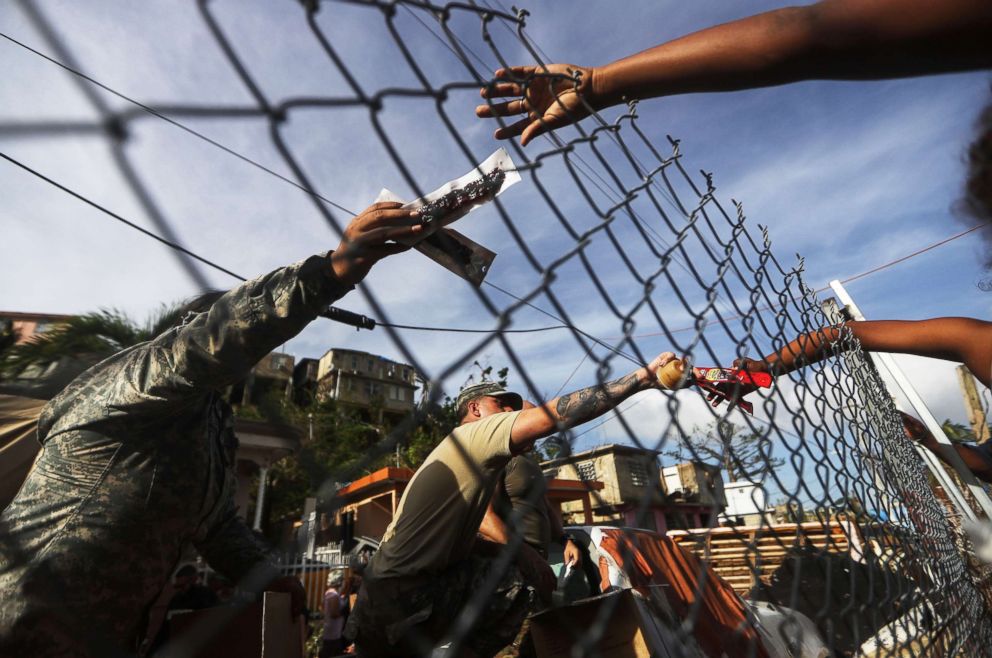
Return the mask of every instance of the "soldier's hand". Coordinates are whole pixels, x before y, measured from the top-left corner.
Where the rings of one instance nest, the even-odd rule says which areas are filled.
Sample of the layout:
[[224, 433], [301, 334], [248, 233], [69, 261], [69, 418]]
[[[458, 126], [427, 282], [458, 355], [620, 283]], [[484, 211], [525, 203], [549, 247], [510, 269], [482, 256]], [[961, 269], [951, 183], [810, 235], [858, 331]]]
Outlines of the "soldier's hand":
[[638, 371], [642, 388], [654, 388], [658, 387], [658, 371], [677, 358], [674, 352], [667, 351], [660, 354], [654, 359], [644, 368]]
[[393, 202], [375, 203], [363, 211], [353, 219], [345, 230], [341, 243], [332, 255], [332, 266], [337, 277], [342, 282], [353, 285], [363, 280], [373, 265], [383, 258], [409, 249], [407, 245], [397, 244], [396, 240], [413, 237], [422, 230], [422, 225], [416, 222], [417, 211], [403, 210], [400, 203]]
[[567, 64], [551, 64], [546, 67], [522, 66], [496, 70], [494, 82], [480, 91], [484, 98], [520, 97], [513, 100], [498, 103], [479, 105], [476, 109], [477, 116], [484, 118], [525, 114], [525, 118], [495, 132], [495, 139], [506, 139], [521, 135], [521, 146], [551, 129], [571, 124], [589, 115], [588, 104], [597, 109], [592, 93], [592, 80], [594, 69]]

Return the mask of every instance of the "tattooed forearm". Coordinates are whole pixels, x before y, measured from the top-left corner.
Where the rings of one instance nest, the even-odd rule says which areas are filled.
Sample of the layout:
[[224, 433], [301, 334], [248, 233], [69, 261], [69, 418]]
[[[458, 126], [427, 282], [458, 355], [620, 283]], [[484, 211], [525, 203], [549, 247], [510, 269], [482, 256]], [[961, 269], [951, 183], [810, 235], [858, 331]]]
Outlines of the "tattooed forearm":
[[559, 422], [569, 428], [597, 417], [613, 408], [641, 388], [637, 373], [632, 373], [622, 378], [576, 391], [559, 397], [555, 406]]

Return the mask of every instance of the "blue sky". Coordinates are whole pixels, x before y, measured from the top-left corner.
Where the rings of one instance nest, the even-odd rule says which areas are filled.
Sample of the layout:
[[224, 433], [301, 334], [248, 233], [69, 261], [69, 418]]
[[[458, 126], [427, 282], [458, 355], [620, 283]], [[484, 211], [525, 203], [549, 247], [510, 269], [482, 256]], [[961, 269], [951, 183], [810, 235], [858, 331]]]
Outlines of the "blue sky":
[[[742, 201], [754, 234], [767, 225], [778, 260], [790, 266], [797, 251], [805, 257], [807, 281], [814, 289], [885, 263], [972, 225], [952, 212], [963, 178], [962, 158], [976, 113], [989, 99], [989, 75], [979, 73], [877, 83], [812, 82], [755, 91], [664, 98], [639, 104], [639, 126], [667, 154], [667, 134], [680, 138], [687, 171], [713, 171], [720, 202]], [[168, 251], [7, 163], [0, 163], [0, 250], [6, 270], [0, 309], [68, 313], [115, 306], [141, 319], [161, 304], [191, 295], [196, 287]], [[124, 151], [183, 244], [235, 271], [251, 277], [337, 243], [304, 193], [156, 118], [132, 120]], [[194, 3], [62, 2], [37, 2], [85, 73], [144, 103], [250, 106], [254, 103], [208, 32]], [[590, 2], [530, 6], [527, 33], [551, 60], [597, 65], [699, 28], [778, 6], [767, 2], [627, 2], [619, 13], [614, 3]], [[350, 97], [349, 85], [310, 32], [298, 3], [214, 1], [208, 6], [266, 97], [273, 102], [298, 96]], [[367, 206], [383, 186], [411, 199], [416, 192], [392, 161], [364, 107], [294, 110], [280, 132], [320, 193], [352, 211]], [[986, 247], [975, 233], [847, 287], [869, 318], [918, 319], [947, 314], [988, 318], [992, 294], [978, 290]], [[452, 89], [442, 110], [475, 159], [464, 154], [430, 99], [388, 97], [376, 119], [424, 192], [462, 174], [496, 148], [490, 123], [474, 118], [475, 90]], [[414, 252], [379, 266], [367, 285], [393, 323], [490, 328], [495, 322], [469, 286]], [[150, 230], [154, 228], [117, 169], [104, 135], [13, 138], [0, 133], [0, 150]], [[365, 92], [419, 85], [376, 8], [324, 2], [316, 20]], [[5, 73], [0, 92], [0, 124], [46, 120], [93, 121], [98, 117], [69, 74], [8, 41], [0, 40]], [[564, 331], [508, 337], [538, 393], [554, 394], [583, 358], [584, 349]], [[460, 221], [456, 228], [499, 253], [488, 281], [523, 295], [540, 283], [494, 208], [487, 207]], [[534, 180], [526, 179], [501, 197], [504, 210], [545, 264], [573, 246], [539, 195]], [[437, 38], [441, 30], [428, 14], [396, 13], [396, 30], [432, 85], [473, 81], [470, 72]], [[598, 337], [617, 337], [623, 330], [577, 262], [563, 265], [553, 288], [575, 324]], [[283, 175], [292, 175], [273, 146], [266, 121], [250, 118], [215, 120], [184, 118], [180, 121]], [[361, 332], [319, 320], [285, 348], [297, 357], [318, 356], [334, 345], [403, 358], [385, 331]], [[952, 365], [906, 356], [899, 359], [939, 418], [965, 419]], [[444, 371], [482, 337], [403, 331], [402, 338], [420, 364], [433, 375]], [[570, 222], [588, 229], [598, 221], [558, 158], [537, 172]], [[635, 303], [641, 291], [601, 235], [588, 251], [597, 274], [621, 305]], [[651, 393], [625, 417], [636, 436], [654, 444], [668, 416], [666, 396]], [[0, 4], [1, 31], [49, 55], [56, 55], [15, 2]], [[499, 63], [481, 38], [478, 19], [456, 10], [449, 27], [484, 63], [469, 61], [487, 74]], [[506, 62], [529, 63], [532, 59], [512, 33], [494, 22], [492, 33]], [[640, 269], [652, 270], [650, 251], [628, 223], [617, 222], [618, 233]], [[670, 329], [692, 324], [669, 290], [659, 289], [655, 298]], [[578, 447], [629, 439], [623, 428], [613, 420], [582, 435]], [[695, 393], [680, 393], [679, 422], [687, 427], [710, 418]], [[498, 367], [510, 361], [503, 347], [492, 342], [472, 357]], [[529, 308], [513, 316], [516, 328], [558, 323]], [[595, 381], [595, 366], [586, 359], [567, 386], [572, 388]], [[648, 356], [670, 347], [663, 337], [644, 336], [636, 344]], [[443, 385], [452, 394], [474, 370], [458, 366]], [[641, 313], [635, 335], [658, 333], [654, 319]], [[338, 305], [372, 314], [360, 293]], [[482, 291], [502, 309], [513, 301], [491, 288]], [[622, 171], [617, 150], [600, 141], [607, 160]], [[671, 267], [678, 286], [694, 290], [683, 269]], [[205, 270], [211, 285], [227, 288], [231, 279]], [[112, 109], [132, 109], [128, 103], [99, 91]], [[525, 151], [532, 158], [551, 145], [541, 139]], [[718, 348], [733, 352], [719, 334], [706, 333]], [[613, 363], [615, 373], [629, 367], [621, 358]], [[603, 113], [608, 121], [622, 113], [616, 108]], [[520, 372], [512, 373], [511, 385], [522, 386]], [[660, 239], [672, 238], [655, 222]], [[550, 310], [546, 297], [534, 302]]]

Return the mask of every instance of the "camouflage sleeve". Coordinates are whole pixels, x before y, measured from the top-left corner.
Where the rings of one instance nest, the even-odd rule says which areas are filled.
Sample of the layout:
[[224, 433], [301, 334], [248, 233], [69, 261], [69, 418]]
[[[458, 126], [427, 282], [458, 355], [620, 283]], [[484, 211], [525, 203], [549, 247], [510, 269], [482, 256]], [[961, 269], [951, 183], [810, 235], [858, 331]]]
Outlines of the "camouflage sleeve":
[[211, 567], [221, 573], [235, 583], [240, 583], [243, 589], [257, 589], [259, 584], [246, 580], [264, 580], [260, 584], [264, 585], [279, 573], [269, 554], [269, 548], [251, 531], [242, 518], [237, 515], [233, 502], [229, 502], [228, 506], [222, 519], [212, 527], [204, 539], [194, 543], [195, 547]]
[[225, 294], [205, 313], [199, 314], [179, 328], [166, 332], [153, 341], [144, 359], [133, 362], [127, 380], [141, 391], [145, 399], [173, 399], [223, 388], [243, 379], [261, 358], [296, 335], [322, 311], [354, 287], [339, 282], [334, 275], [329, 256], [314, 256], [303, 261], [247, 282]]

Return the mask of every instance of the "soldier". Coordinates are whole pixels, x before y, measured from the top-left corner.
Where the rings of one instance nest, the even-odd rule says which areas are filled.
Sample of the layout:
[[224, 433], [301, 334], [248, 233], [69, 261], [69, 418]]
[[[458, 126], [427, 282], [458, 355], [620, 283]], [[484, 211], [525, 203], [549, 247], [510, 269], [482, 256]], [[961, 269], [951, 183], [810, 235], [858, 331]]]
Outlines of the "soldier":
[[379, 259], [406, 249], [391, 241], [413, 236], [422, 229], [398, 203], [373, 204], [350, 223], [337, 250], [277, 270], [222, 294], [208, 295], [174, 327], [149, 342], [122, 351], [84, 372], [44, 408], [37, 433], [43, 447], [21, 490], [0, 517], [0, 656], [133, 656], [143, 635], [146, 616], [187, 546], [192, 544], [210, 565], [248, 590], [276, 589], [292, 593], [297, 614], [303, 607], [303, 588], [294, 578], [280, 578], [253, 534], [237, 515], [233, 500], [237, 441], [233, 433], [231, 411], [219, 392], [242, 379], [262, 357], [297, 334], [325, 308], [351, 290]]
[[[500, 475], [496, 487], [496, 491], [480, 527], [480, 536], [495, 543], [512, 544], [517, 534], [522, 542], [548, 562], [553, 544], [561, 547], [561, 561], [564, 569], [574, 568], [577, 573], [582, 573], [583, 561], [582, 550], [569, 534], [564, 531], [560, 517], [552, 508], [547, 495], [548, 485], [543, 472], [537, 461], [529, 456], [521, 454], [513, 457]], [[534, 655], [534, 647], [529, 635], [529, 620], [524, 622], [518, 635], [510, 647], [516, 655], [529, 657]], [[533, 595], [529, 603], [529, 612], [538, 612], [544, 605]]]
[[426, 459], [405, 489], [395, 516], [364, 573], [363, 584], [346, 630], [361, 657], [429, 655], [432, 647], [457, 633], [463, 656], [492, 656], [515, 638], [528, 611], [528, 585], [534, 587], [543, 600], [548, 601], [555, 586], [553, 574], [544, 558], [533, 548], [523, 543], [515, 556], [505, 552], [502, 545], [476, 538], [501, 472], [513, 456], [531, 449], [536, 440], [601, 416], [635, 393], [657, 387], [656, 370], [676, 357], [667, 351], [646, 366], [618, 379], [561, 396], [534, 408], [521, 410], [522, 398], [490, 382], [468, 388], [457, 397], [457, 412], [461, 422]]

